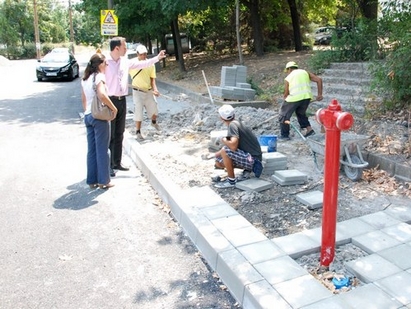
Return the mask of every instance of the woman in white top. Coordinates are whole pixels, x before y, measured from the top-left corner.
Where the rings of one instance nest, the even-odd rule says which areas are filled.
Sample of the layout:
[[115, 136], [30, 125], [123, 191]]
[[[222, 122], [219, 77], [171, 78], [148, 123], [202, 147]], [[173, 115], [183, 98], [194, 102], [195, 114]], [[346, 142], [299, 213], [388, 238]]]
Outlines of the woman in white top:
[[107, 189], [114, 186], [110, 181], [110, 156], [109, 152], [110, 130], [110, 121], [100, 120], [93, 118], [91, 111], [91, 106], [94, 96], [97, 95], [101, 101], [113, 111], [113, 118], [115, 118], [118, 109], [112, 103], [107, 94], [105, 79], [105, 72], [107, 64], [104, 54], [96, 53], [91, 58], [87, 65], [81, 82], [82, 88], [82, 102], [85, 116], [84, 117], [87, 133], [88, 150], [87, 155], [87, 176], [86, 183], [93, 189], [98, 187], [101, 189]]

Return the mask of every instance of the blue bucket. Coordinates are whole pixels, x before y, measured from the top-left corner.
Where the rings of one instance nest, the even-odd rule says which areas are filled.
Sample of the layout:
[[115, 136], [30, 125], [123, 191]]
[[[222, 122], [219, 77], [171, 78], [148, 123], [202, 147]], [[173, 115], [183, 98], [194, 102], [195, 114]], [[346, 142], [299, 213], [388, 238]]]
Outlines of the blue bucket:
[[275, 135], [261, 135], [259, 138], [259, 142], [261, 146], [267, 146], [267, 151], [270, 152], [276, 152], [277, 148], [277, 136]]

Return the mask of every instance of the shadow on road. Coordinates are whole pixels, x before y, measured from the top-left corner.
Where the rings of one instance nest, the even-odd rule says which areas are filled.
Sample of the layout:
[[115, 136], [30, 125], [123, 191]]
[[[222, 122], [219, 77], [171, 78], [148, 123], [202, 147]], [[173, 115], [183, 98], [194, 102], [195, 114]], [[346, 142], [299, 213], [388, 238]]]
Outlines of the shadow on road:
[[57, 209], [81, 210], [97, 204], [99, 202], [95, 198], [107, 191], [98, 189], [91, 189], [85, 185], [84, 181], [79, 182], [67, 187], [70, 191], [59, 198], [53, 203], [53, 207]]

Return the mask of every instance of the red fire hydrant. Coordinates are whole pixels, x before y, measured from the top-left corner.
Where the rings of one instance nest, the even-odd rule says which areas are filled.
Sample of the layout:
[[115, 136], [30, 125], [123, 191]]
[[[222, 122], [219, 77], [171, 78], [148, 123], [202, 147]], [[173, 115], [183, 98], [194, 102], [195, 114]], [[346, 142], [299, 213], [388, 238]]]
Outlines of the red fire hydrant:
[[330, 104], [326, 109], [319, 109], [316, 113], [316, 118], [319, 123], [325, 127], [325, 151], [324, 182], [322, 228], [322, 238], [320, 262], [320, 266], [328, 267], [333, 260], [335, 255], [336, 227], [338, 192], [338, 186], [340, 163], [340, 147], [341, 131], [347, 130], [352, 126], [354, 121], [353, 117], [350, 113], [341, 111], [341, 107], [337, 100], [333, 99]]

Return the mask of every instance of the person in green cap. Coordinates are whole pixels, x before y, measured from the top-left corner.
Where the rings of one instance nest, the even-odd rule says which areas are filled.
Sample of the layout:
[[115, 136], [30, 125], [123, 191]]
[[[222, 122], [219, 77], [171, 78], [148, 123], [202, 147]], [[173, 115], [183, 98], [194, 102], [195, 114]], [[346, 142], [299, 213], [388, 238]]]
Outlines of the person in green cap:
[[293, 61], [286, 63], [285, 71], [288, 75], [285, 79], [284, 101], [280, 109], [279, 118], [281, 134], [280, 139], [286, 140], [290, 139], [289, 135], [290, 127], [289, 122], [292, 115], [295, 111], [300, 128], [306, 130], [304, 136], [307, 137], [316, 133], [313, 130], [306, 114], [306, 111], [310, 102], [313, 98], [310, 82], [315, 82], [317, 85], [317, 95], [316, 100], [320, 102], [323, 98], [322, 93], [323, 88], [322, 79], [314, 74], [302, 69], [299, 69], [297, 63]]

